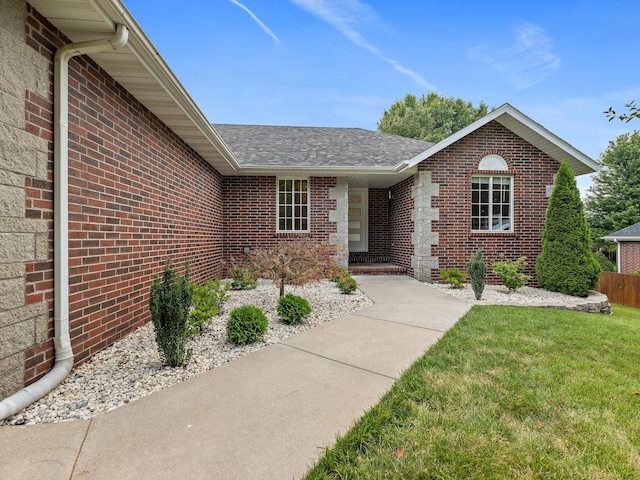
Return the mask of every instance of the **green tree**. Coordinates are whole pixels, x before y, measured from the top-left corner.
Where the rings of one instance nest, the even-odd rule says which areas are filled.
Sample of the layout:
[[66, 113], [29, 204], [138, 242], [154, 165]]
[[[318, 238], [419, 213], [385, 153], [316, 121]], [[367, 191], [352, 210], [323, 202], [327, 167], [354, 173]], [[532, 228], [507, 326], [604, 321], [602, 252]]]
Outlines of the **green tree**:
[[488, 106], [481, 101], [477, 108], [471, 103], [457, 98], [442, 96], [431, 92], [418, 98], [411, 94], [407, 94], [403, 101], [395, 101], [388, 110], [385, 110], [377, 125], [380, 132], [436, 143], [458, 131], [484, 116], [488, 113]]
[[618, 119], [621, 121], [629, 122], [634, 118], [640, 119], [640, 109], [635, 100], [625, 105], [625, 107], [630, 111], [627, 113], [617, 114], [613, 109], [613, 107], [609, 107], [607, 111], [603, 112], [607, 117], [610, 122], [614, 119]]
[[565, 159], [561, 165], [556, 178], [556, 183], [549, 201], [542, 239], [542, 252], [536, 262], [537, 281], [545, 289], [575, 296], [587, 297], [589, 289], [595, 288], [599, 279], [600, 266], [592, 254], [590, 233], [586, 221], [583, 206], [573, 173]]
[[633, 133], [620, 135], [614, 142], [610, 142], [605, 152], [600, 155], [600, 161], [602, 168], [593, 178], [593, 185], [588, 191], [585, 204], [587, 219], [596, 244], [602, 244], [601, 237], [640, 222], [640, 131], [634, 131]]

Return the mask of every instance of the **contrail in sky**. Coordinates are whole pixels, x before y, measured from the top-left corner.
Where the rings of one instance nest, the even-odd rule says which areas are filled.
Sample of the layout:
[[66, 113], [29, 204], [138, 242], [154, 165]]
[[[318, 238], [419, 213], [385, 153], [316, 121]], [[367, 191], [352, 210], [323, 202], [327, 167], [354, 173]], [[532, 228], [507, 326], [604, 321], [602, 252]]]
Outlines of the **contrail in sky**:
[[275, 43], [281, 43], [277, 36], [247, 7], [243, 4], [236, 0], [229, 0], [230, 2], [244, 10], [248, 13], [251, 17], [264, 31], [266, 33], [273, 39]]

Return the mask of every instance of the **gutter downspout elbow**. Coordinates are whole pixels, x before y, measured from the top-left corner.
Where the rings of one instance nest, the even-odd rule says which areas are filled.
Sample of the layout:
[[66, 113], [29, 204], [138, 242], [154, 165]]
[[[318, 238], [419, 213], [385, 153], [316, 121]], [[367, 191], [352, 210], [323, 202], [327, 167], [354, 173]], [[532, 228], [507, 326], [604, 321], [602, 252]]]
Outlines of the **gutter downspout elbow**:
[[74, 359], [69, 330], [69, 265], [68, 240], [68, 61], [75, 56], [119, 49], [127, 44], [129, 31], [125, 25], [118, 24], [114, 35], [110, 38], [70, 44], [61, 47], [56, 51], [54, 60], [54, 236], [54, 335], [55, 363], [53, 368], [42, 378], [0, 402], [0, 421], [15, 414], [51, 391], [65, 379], [73, 367]]

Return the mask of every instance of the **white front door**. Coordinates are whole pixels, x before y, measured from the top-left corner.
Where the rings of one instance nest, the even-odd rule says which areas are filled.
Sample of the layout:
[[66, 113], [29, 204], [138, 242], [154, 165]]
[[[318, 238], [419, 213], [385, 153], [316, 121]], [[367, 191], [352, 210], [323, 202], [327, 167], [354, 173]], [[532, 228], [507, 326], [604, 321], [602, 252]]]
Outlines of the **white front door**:
[[349, 252], [368, 252], [368, 189], [362, 188], [360, 189], [349, 189], [348, 198], [348, 230]]

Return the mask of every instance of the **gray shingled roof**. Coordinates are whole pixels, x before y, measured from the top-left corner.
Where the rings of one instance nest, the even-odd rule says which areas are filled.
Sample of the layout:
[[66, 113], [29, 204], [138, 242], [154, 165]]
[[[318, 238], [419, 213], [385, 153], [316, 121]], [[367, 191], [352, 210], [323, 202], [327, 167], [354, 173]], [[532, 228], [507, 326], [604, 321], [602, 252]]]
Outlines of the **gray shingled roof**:
[[636, 237], [636, 238], [640, 237], [640, 223], [635, 224], [618, 231], [605, 236], [604, 238], [614, 238], [621, 239], [625, 237]]
[[430, 147], [432, 143], [356, 128], [278, 126], [213, 124], [214, 128], [219, 134], [242, 166], [285, 166], [330, 167], [395, 167], [401, 162], [409, 160]]

